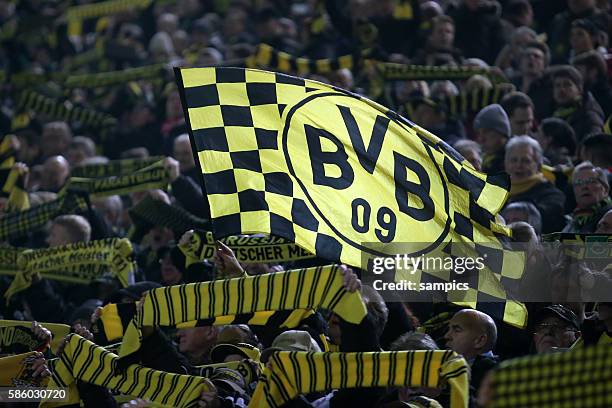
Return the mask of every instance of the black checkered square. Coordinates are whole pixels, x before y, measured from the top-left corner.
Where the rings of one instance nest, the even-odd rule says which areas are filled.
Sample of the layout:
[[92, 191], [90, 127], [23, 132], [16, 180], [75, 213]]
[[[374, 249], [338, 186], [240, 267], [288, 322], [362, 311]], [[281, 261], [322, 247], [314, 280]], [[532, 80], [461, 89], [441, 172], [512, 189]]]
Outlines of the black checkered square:
[[459, 213], [455, 212], [454, 217], [455, 227], [455, 231], [461, 235], [465, 237], [469, 238], [470, 241], [473, 241], [473, 226], [469, 218], [466, 217]]
[[334, 238], [325, 234], [319, 233], [317, 236], [315, 244], [315, 252], [317, 255], [317, 257], [325, 259], [332, 261], [338, 261], [341, 257], [342, 247], [341, 243]]
[[477, 204], [474, 200], [470, 200], [469, 207], [469, 214], [471, 219], [486, 228], [490, 230], [491, 223], [494, 219], [493, 214]]
[[246, 72], [244, 69], [240, 68], [220, 67], [215, 68], [216, 78], [216, 83], [242, 83], [246, 82]]
[[255, 128], [255, 132], [257, 144], [258, 149], [271, 149], [278, 150], [278, 132], [275, 130], [270, 130], [258, 128]]
[[246, 85], [247, 93], [250, 105], [255, 106], [259, 105], [272, 104], [277, 104], [276, 85], [273, 83], [247, 83]]
[[226, 133], [224, 127], [215, 127], [213, 128], [209, 128], [194, 130], [193, 133], [194, 141], [198, 152], [206, 150], [229, 152], [229, 148]]
[[217, 87], [215, 84], [209, 84], [207, 85], [197, 86], [184, 89], [185, 93], [185, 99], [188, 108], [195, 108], [207, 106], [219, 105], [220, 103], [219, 95]]
[[265, 188], [265, 192], [273, 193], [285, 196], [292, 197], [293, 195], [293, 183], [290, 177], [286, 173], [280, 172], [270, 173], [264, 174]]
[[256, 149], [251, 151], [231, 152], [230, 153], [231, 160], [234, 168], [244, 169], [262, 173], [262, 168], [259, 153]]
[[292, 218], [296, 224], [308, 230], [316, 232], [318, 229], [319, 224], [318, 220], [314, 217], [303, 200], [299, 199], [294, 199], [292, 205], [291, 214]]
[[275, 75], [276, 83], [281, 84], [286, 84], [300, 86], [305, 86], [305, 80], [300, 78], [289, 76], [284, 74], [276, 73]]
[[212, 218], [213, 227], [216, 237], [223, 237], [231, 235], [235, 235], [237, 232], [242, 231], [240, 213], [223, 216]]
[[225, 105], [221, 105], [221, 111], [223, 120], [223, 124], [226, 126], [253, 127], [253, 120], [251, 112], [249, 107], [237, 106]]
[[295, 242], [295, 233], [294, 226], [293, 222], [283, 217], [273, 213], [270, 213], [270, 228], [271, 232], [275, 235], [281, 236], [287, 239], [292, 242]]
[[249, 189], [238, 193], [239, 204], [241, 212], [256, 211], [264, 210], [268, 211], [269, 207], [265, 199], [265, 192]]
[[230, 170], [226, 170], [214, 173], [204, 173], [203, 175], [204, 181], [206, 186], [207, 194], [231, 194], [237, 192], [237, 187], [233, 169], [228, 169]]

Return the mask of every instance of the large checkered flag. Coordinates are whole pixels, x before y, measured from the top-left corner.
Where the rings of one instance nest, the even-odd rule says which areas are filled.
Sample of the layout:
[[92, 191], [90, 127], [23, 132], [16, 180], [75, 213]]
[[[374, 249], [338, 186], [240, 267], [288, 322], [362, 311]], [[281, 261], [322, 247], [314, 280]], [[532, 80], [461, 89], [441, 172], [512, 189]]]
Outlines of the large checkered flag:
[[389, 255], [384, 250], [370, 245], [406, 242], [420, 245], [413, 253], [425, 253], [452, 243], [491, 243], [499, 261], [497, 275], [488, 274], [487, 283], [497, 280], [497, 287], [485, 293], [478, 289], [480, 279], [476, 279], [467, 303], [473, 306], [482, 301], [498, 300], [501, 307], [496, 316], [518, 325], [524, 324], [524, 309], [507, 309], [506, 295], [499, 283], [500, 276], [509, 274], [498, 236], [508, 234], [507, 229], [495, 223], [495, 216], [505, 202], [509, 187], [507, 177], [490, 177], [476, 171], [458, 154], [438, 138], [389, 110], [361, 96], [318, 82], [265, 71], [226, 67], [220, 68], [192, 68], [175, 70], [198, 164], [201, 168], [210, 206], [214, 233], [218, 237], [244, 233], [265, 233], [287, 238], [320, 257], [361, 267], [363, 258]]

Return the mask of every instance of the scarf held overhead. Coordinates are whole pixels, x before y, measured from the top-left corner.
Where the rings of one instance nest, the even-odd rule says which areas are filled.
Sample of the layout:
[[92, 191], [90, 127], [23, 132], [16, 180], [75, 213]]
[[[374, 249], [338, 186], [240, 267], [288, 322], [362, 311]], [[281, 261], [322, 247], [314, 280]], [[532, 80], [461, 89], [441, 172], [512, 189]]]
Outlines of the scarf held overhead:
[[166, 287], [148, 291], [141, 310], [126, 329], [120, 351], [121, 358], [139, 350], [141, 338], [141, 327], [146, 326], [174, 326], [181, 323], [206, 319], [222, 316], [231, 316], [255, 312], [322, 308], [333, 311], [346, 321], [357, 324], [366, 316], [366, 309], [359, 292], [350, 293], [344, 288], [342, 275], [337, 265], [332, 265], [256, 276]]

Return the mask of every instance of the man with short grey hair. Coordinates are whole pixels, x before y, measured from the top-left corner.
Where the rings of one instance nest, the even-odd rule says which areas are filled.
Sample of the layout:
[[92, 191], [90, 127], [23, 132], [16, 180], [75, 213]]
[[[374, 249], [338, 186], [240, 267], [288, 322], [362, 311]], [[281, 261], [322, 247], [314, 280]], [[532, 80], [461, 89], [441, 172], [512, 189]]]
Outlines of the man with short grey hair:
[[572, 182], [576, 203], [576, 207], [571, 215], [571, 221], [563, 230], [563, 232], [582, 233], [590, 233], [594, 232], [600, 219], [612, 208], [612, 201], [609, 196], [610, 187], [608, 181], [606, 172], [600, 168], [587, 161], [580, 164], [575, 168], [573, 173]]
[[542, 149], [536, 140], [528, 136], [515, 136], [507, 143], [504, 164], [506, 172], [510, 175], [511, 185], [509, 203], [513, 202], [524, 201], [532, 203], [539, 210], [542, 220], [542, 233], [550, 233], [560, 231], [565, 225], [564, 211], [565, 195], [544, 177], [541, 171], [543, 159]]

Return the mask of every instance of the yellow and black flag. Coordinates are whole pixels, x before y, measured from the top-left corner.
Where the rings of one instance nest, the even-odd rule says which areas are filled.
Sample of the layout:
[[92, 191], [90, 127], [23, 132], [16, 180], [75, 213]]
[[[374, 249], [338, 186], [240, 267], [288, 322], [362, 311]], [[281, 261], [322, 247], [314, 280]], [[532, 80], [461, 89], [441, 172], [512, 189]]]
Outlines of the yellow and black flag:
[[264, 233], [286, 238], [320, 257], [362, 268], [363, 255], [374, 257], [391, 255], [365, 244], [424, 243], [415, 253], [426, 253], [452, 243], [494, 243], [495, 269], [476, 281], [461, 303], [478, 307], [481, 302], [498, 302], [490, 313], [513, 324], [525, 324], [525, 310], [519, 306], [509, 308], [500, 278], [518, 275], [516, 271], [511, 272], [506, 254], [499, 244], [499, 236], [508, 236], [510, 231], [495, 222], [495, 216], [505, 202], [510, 186], [506, 176], [490, 176], [477, 172], [455, 151], [437, 137], [382, 106], [359, 95], [318, 82], [270, 72], [247, 69], [218, 67], [175, 69], [197, 161], [202, 171], [210, 206], [214, 233], [217, 238], [243, 233]]

